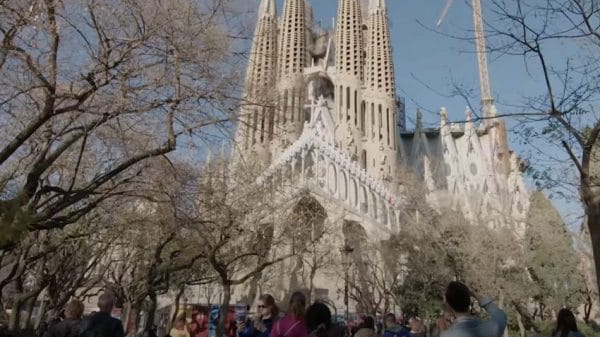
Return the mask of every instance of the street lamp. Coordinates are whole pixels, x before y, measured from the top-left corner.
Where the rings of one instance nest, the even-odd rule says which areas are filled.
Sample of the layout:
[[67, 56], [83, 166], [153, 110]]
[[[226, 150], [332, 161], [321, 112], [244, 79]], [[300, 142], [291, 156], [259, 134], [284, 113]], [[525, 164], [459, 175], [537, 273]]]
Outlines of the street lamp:
[[347, 240], [346, 240], [342, 248], [340, 249], [343, 255], [344, 259], [343, 263], [345, 268], [345, 278], [344, 295], [345, 313], [346, 325], [349, 321], [349, 270], [351, 262], [350, 259], [350, 255], [354, 250], [349, 244]]

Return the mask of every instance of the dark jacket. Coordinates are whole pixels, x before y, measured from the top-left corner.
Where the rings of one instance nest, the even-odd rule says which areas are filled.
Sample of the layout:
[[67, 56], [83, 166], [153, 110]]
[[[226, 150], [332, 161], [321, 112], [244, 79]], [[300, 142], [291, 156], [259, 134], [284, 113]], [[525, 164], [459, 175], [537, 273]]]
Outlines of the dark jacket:
[[45, 337], [71, 337], [76, 336], [76, 329], [80, 320], [71, 320], [67, 319], [50, 326], [47, 331], [42, 335]]
[[383, 337], [410, 337], [409, 331], [399, 325], [393, 325], [385, 328], [384, 332]]
[[254, 326], [254, 322], [250, 321], [248, 321], [244, 330], [238, 333], [238, 337], [269, 337], [274, 323], [274, 320], [271, 318], [267, 319], [262, 320], [262, 323], [265, 325], [266, 329], [264, 332], [258, 331]]
[[82, 321], [81, 322], [78, 327], [80, 337], [124, 337], [124, 330], [121, 321], [112, 317], [108, 313], [102, 312], [96, 312], [91, 315]]

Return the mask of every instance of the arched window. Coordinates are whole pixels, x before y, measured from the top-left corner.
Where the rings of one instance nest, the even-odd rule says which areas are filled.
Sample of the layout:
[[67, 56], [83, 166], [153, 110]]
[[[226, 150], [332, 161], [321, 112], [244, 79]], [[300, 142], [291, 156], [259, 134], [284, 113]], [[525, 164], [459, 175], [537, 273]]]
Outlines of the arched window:
[[366, 108], [365, 103], [363, 100], [361, 104], [360, 121], [360, 125], [361, 135], [364, 136], [365, 134], [365, 118], [366, 118], [365, 114], [366, 114], [365, 110]]
[[346, 119], [348, 120], [350, 119], [349, 112], [351, 99], [350, 98], [350, 87], [346, 87]]
[[287, 116], [288, 104], [288, 90], [286, 89], [284, 90], [283, 101], [283, 114], [282, 123], [285, 124], [287, 120]]
[[388, 147], [390, 144], [390, 121], [389, 108], [387, 108], [386, 111], [386, 125], [387, 141]]
[[358, 122], [358, 117], [357, 119], [358, 113], [357, 95], [357, 91], [355, 89], [354, 94], [354, 125], [356, 126]]
[[360, 153], [360, 167], [361, 167], [366, 170], [367, 168], [367, 150], [361, 150]]

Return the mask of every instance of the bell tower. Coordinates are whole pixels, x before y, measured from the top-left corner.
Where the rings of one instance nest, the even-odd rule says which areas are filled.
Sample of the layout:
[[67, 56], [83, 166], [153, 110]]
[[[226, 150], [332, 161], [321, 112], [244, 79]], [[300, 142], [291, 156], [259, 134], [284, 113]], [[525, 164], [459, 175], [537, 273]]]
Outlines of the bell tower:
[[277, 27], [276, 0], [262, 0], [259, 8], [257, 25], [255, 30], [245, 82], [244, 103], [241, 109], [236, 133], [235, 156], [234, 161], [244, 160], [243, 156], [253, 160], [257, 160], [264, 165], [270, 161], [270, 142], [273, 137], [277, 98], [272, 89], [276, 84], [277, 64]]

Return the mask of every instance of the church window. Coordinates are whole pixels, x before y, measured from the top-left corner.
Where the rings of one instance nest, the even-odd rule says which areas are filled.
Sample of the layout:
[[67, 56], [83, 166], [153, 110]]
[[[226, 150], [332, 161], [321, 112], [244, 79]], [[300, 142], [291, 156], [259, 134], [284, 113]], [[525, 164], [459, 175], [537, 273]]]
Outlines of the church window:
[[346, 114], [348, 119], [349, 117], [349, 111], [348, 111], [350, 107], [350, 87], [346, 87]]
[[265, 126], [266, 108], [264, 107], [262, 108], [261, 121], [260, 138], [260, 142], [262, 143], [264, 142]]
[[382, 119], [382, 107], [380, 103], [378, 106], [378, 124], [380, 136], [381, 138], [382, 124], [383, 126]]
[[475, 163], [471, 163], [470, 166], [470, 171], [472, 175], [477, 175], [478, 170], [476, 165]]
[[294, 112], [296, 105], [296, 100], [295, 89], [292, 93], [291, 102], [291, 106], [290, 113], [291, 117], [290, 118], [291, 122], [294, 122]]
[[256, 132], [258, 120], [258, 112], [256, 111], [253, 112], [252, 132], [252, 144], [254, 145], [256, 142]]
[[362, 150], [361, 153], [361, 166], [363, 169], [367, 169], [367, 155], [366, 150]]
[[287, 120], [287, 116], [288, 102], [288, 91], [286, 88], [284, 91], [283, 103], [284, 101], [283, 108], [283, 118], [282, 122], [285, 124]]
[[365, 134], [365, 120], [366, 116], [365, 115], [365, 103], [366, 102], [362, 101], [361, 106], [360, 126], [360, 128], [362, 136], [366, 135]]
[[387, 144], [390, 145], [390, 122], [389, 109], [386, 109], [386, 124], [387, 140]]
[[358, 122], [357, 119], [357, 114], [358, 116], [357, 110], [358, 112], [357, 97], [357, 92], [355, 89], [354, 94], [354, 125], [356, 126]]

